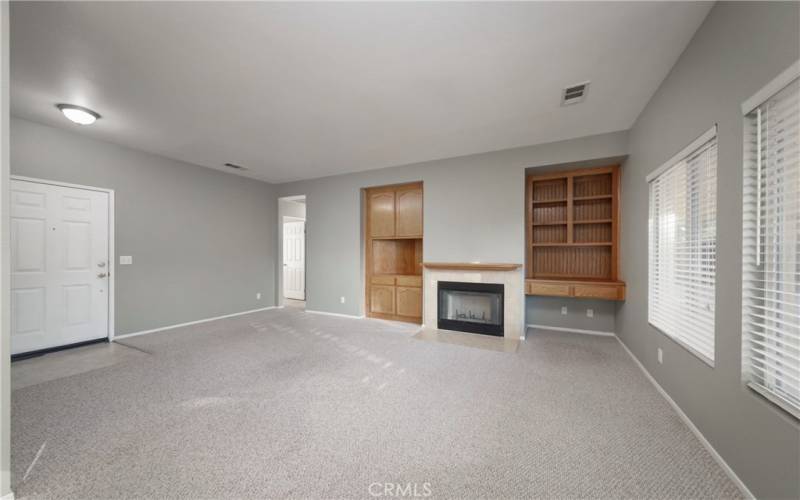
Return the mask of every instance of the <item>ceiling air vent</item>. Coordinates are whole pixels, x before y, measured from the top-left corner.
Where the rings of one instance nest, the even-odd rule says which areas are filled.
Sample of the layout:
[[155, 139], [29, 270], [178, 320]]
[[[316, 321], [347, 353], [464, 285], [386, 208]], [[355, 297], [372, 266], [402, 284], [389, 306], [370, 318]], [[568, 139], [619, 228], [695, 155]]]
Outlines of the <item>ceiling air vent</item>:
[[568, 105], [578, 103], [585, 100], [590, 82], [587, 81], [579, 84], [572, 85], [563, 89], [561, 104], [564, 105]]
[[226, 167], [238, 170], [247, 170], [247, 168], [239, 165], [235, 164], [229, 162], [224, 164]]

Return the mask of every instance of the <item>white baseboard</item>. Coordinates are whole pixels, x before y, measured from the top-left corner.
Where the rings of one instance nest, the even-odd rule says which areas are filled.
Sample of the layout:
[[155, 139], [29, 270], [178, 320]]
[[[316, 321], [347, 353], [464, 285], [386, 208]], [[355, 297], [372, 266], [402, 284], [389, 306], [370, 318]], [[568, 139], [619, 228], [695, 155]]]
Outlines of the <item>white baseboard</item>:
[[621, 340], [617, 337], [620, 344], [656, 389], [672, 407], [678, 415], [720, 466], [727, 475], [741, 491], [744, 496], [749, 499], [755, 499], [755, 497], [745, 484], [736, 474], [733, 470], [678, 405], [647, 370], [639, 360]]
[[363, 319], [366, 317], [363, 315], [352, 315], [340, 313], [335, 313], [331, 312], [321, 311], [310, 310], [306, 309], [305, 312], [313, 314], [316, 314], [332, 316], [349, 318], [358, 319]]
[[548, 330], [583, 334], [603, 336], [616, 336], [615, 332], [607, 332], [592, 330], [579, 329], [559, 327], [550, 326], [534, 324], [527, 324], [525, 329], [532, 328]]
[[111, 340], [116, 340], [147, 334], [159, 332], [192, 325], [204, 323], [227, 318], [244, 315], [252, 313], [274, 309], [282, 308], [284, 306], [271, 306], [267, 307], [251, 310], [213, 317], [184, 323], [171, 325], [143, 331], [135, 332], [116, 336]]
[[14, 500], [14, 493], [12, 492], [9, 493], [1, 497], [0, 496], [0, 500]]

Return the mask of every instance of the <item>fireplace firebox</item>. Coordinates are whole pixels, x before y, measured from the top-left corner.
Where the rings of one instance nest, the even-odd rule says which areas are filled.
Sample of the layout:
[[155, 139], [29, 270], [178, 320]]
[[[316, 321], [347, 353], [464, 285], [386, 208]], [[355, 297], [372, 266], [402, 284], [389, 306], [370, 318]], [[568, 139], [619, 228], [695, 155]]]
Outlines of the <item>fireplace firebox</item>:
[[437, 285], [438, 295], [438, 329], [452, 330], [496, 336], [504, 336], [504, 321], [503, 317], [504, 297], [504, 285], [483, 283], [438, 281]]

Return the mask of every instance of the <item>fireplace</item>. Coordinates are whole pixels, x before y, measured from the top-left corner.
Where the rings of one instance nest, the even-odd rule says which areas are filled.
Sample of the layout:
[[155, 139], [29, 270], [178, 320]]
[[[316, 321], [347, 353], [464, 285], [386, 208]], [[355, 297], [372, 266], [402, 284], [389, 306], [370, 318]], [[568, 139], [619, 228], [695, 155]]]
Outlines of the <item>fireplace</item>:
[[438, 329], [444, 329], [504, 337], [504, 284], [498, 284], [466, 282], [437, 281], [438, 295]]

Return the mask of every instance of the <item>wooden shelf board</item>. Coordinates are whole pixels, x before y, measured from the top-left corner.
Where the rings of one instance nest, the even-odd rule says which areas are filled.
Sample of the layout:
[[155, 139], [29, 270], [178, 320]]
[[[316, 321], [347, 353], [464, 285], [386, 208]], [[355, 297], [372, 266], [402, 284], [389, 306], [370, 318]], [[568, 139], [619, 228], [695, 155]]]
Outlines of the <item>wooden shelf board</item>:
[[573, 201], [586, 201], [612, 199], [614, 195], [608, 194], [610, 195], [597, 195], [591, 196], [575, 197], [574, 196]]
[[593, 247], [612, 246], [612, 242], [577, 242], [569, 243], [563, 242], [565, 243], [533, 243], [532, 245], [534, 248], [539, 247]]
[[446, 263], [424, 262], [423, 267], [431, 269], [454, 270], [476, 270], [499, 271], [511, 271], [522, 267], [522, 264], [494, 263]]
[[376, 240], [421, 240], [424, 238], [421, 236], [393, 236], [383, 237], [373, 236], [369, 239]]
[[614, 221], [611, 219], [598, 219], [594, 220], [577, 220], [573, 221], [573, 224], [600, 224], [611, 223]]
[[565, 197], [564, 199], [544, 200], [531, 200], [534, 205], [546, 204], [561, 203], [566, 203], [567, 199]]
[[556, 221], [554, 222], [537, 222], [533, 223], [534, 228], [535, 227], [546, 226], [553, 226], [566, 225], [569, 223], [566, 221]]
[[[587, 284], [598, 285], [621, 286], [625, 285], [625, 281], [613, 281], [606, 278], [594, 278], [588, 277], [584, 278], [578, 277], [561, 278], [541, 277], [527, 277], [526, 282], [532, 282], [554, 284]], [[556, 275], [548, 275], [552, 277]]]

